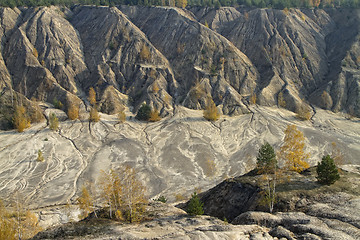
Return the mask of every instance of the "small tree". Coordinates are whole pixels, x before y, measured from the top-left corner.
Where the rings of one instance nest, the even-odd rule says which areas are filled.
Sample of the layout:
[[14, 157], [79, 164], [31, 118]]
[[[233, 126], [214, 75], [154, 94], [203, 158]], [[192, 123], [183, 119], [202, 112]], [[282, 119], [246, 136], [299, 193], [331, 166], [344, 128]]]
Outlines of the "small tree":
[[41, 162], [45, 161], [44, 160], [43, 154], [41, 150], [38, 150], [38, 154], [37, 161]]
[[288, 125], [284, 133], [285, 133], [284, 142], [280, 149], [279, 156], [280, 154], [280, 158], [284, 160], [286, 165], [289, 170], [294, 171], [300, 172], [309, 167], [309, 165], [306, 160], [311, 156], [304, 152], [305, 143], [305, 139], [303, 133], [297, 129], [296, 125]]
[[108, 203], [110, 216], [112, 219], [112, 212], [115, 212], [115, 217], [119, 220], [126, 220], [130, 222], [136, 222], [140, 220], [145, 210], [145, 204], [147, 201], [145, 197], [145, 189], [141, 182], [137, 179], [135, 170], [129, 166], [124, 166], [118, 171], [110, 170], [109, 173], [102, 172], [102, 175], [100, 179], [100, 184], [103, 191], [102, 195], [106, 201], [106, 205]]
[[161, 196], [155, 200], [158, 201], [165, 203], [167, 202], [167, 200], [165, 196]]
[[220, 117], [220, 115], [216, 106], [213, 100], [211, 99], [210, 99], [208, 104], [205, 109], [203, 113], [203, 116], [206, 120], [211, 121], [215, 121], [219, 119]]
[[13, 117], [13, 124], [15, 128], [16, 128], [18, 132], [23, 132], [25, 128], [26, 128], [30, 127], [30, 121], [26, 113], [26, 110], [24, 106], [20, 105], [15, 107], [15, 111]]
[[69, 119], [72, 120], [78, 119], [79, 115], [79, 106], [75, 106], [74, 104], [70, 104], [69, 108], [68, 109], [67, 114]]
[[119, 123], [124, 123], [126, 120], [126, 115], [124, 111], [125, 110], [121, 110], [118, 114], [118, 117]]
[[304, 103], [303, 102], [297, 110], [297, 114], [296, 117], [301, 120], [310, 120], [311, 118], [311, 110], [309, 106], [308, 106]]
[[89, 95], [88, 99], [91, 105], [94, 106], [96, 103], [96, 93], [93, 87], [90, 87], [89, 91]]
[[267, 142], [263, 145], [262, 145], [257, 156], [257, 169], [259, 173], [272, 173], [274, 172], [277, 165], [276, 155], [272, 146]]
[[194, 192], [189, 202], [187, 209], [187, 213], [192, 216], [200, 215], [204, 214], [203, 208], [203, 204], [200, 200], [196, 192]]
[[155, 108], [152, 112], [151, 110], [149, 121], [151, 122], [155, 122], [161, 120], [161, 119], [160, 115], [157, 109]]
[[96, 122], [100, 121], [100, 116], [96, 108], [97, 107], [91, 107], [90, 111], [89, 120], [91, 122]]
[[323, 157], [321, 162], [319, 163], [318, 164], [316, 169], [318, 177], [317, 175], [317, 177], [318, 181], [323, 184], [330, 185], [336, 182], [340, 177], [338, 170], [338, 169], [335, 164], [333, 159], [328, 155]]
[[147, 45], [143, 44], [143, 45], [140, 52], [140, 59], [143, 61], [149, 60], [151, 55], [150, 52], [149, 47]]
[[88, 190], [86, 187], [87, 186], [82, 186], [81, 193], [79, 197], [77, 199], [81, 213], [79, 216], [80, 218], [84, 218], [88, 216], [91, 212], [93, 209], [93, 199]]
[[135, 118], [142, 121], [148, 121], [150, 119], [151, 115], [151, 107], [147, 104], [143, 104], [139, 109], [137, 114]]
[[55, 113], [51, 113], [49, 117], [49, 128], [54, 131], [56, 131], [57, 130], [59, 126], [59, 122], [57, 116], [56, 117]]

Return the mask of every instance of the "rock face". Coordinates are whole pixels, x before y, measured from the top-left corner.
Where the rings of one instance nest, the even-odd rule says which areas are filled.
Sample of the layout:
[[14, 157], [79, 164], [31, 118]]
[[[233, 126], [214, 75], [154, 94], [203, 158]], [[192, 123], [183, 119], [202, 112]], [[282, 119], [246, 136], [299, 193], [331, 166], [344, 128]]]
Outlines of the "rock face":
[[[190, 9], [201, 23], [207, 22], [212, 29], [229, 39], [240, 50], [246, 54], [256, 67], [260, 75], [260, 80], [257, 85], [258, 103], [266, 105], [283, 104], [279, 103], [279, 94], [281, 92], [286, 103], [284, 107], [296, 112], [305, 99], [320, 107], [337, 111], [345, 110], [354, 114], [359, 115], [358, 96], [359, 89], [356, 77], [358, 70], [358, 66], [356, 62], [359, 28], [357, 23], [359, 15], [357, 11], [349, 12], [328, 10], [303, 10], [243, 9], [230, 8], [217, 9], [196, 8]], [[352, 86], [350, 91], [348, 86]]]
[[262, 180], [259, 175], [249, 174], [239, 177], [227, 180], [206, 192], [200, 195], [203, 202], [205, 214], [216, 216], [221, 218], [225, 217], [230, 220], [232, 224], [257, 224], [264, 227], [270, 228], [269, 234], [273, 237], [292, 239], [358, 239], [360, 236], [360, 220], [359, 209], [360, 195], [359, 172], [358, 168], [355, 172], [342, 171], [340, 180], [331, 186], [323, 186], [318, 183], [315, 177], [315, 169], [313, 168], [305, 173], [301, 174], [294, 173], [289, 175], [288, 180], [284, 183], [277, 184], [277, 199], [274, 210], [279, 212], [272, 214], [259, 211], [264, 210], [265, 206], [261, 206], [260, 202], [261, 196], [261, 190], [258, 186], [258, 182]]
[[204, 239], [204, 240], [221, 239], [229, 240], [236, 239], [265, 239], [270, 240], [274, 239], [269, 234], [266, 228], [263, 228], [255, 224], [251, 225], [237, 226], [226, 223], [216, 218], [207, 216], [189, 217], [181, 210], [164, 204], [156, 203], [151, 203], [150, 210], [155, 216], [153, 220], [138, 224], [120, 224], [115, 222], [102, 220], [92, 219], [76, 223], [70, 223], [62, 226], [47, 230], [36, 235], [33, 239], [62, 239], [66, 238], [77, 239], [122, 239], [126, 240], [149, 239]]
[[[71, 9], [54, 7], [1, 9], [0, 41], [2, 48], [0, 59], [0, 87], [3, 92], [14, 90], [10, 97], [6, 94], [1, 96], [3, 102], [21, 103], [20, 99], [53, 103], [55, 98], [63, 103], [66, 110], [71, 104], [88, 106], [87, 95], [90, 86], [96, 89], [99, 111], [112, 114], [128, 106], [134, 113], [144, 101], [164, 115], [173, 114], [174, 106], [179, 104], [194, 109], [204, 109], [211, 99], [225, 115], [235, 115], [248, 113], [249, 101], [268, 106], [278, 105], [293, 111], [300, 111], [302, 107], [310, 104], [335, 111], [345, 111], [351, 115], [360, 116], [358, 69], [360, 65], [358, 57], [359, 10], [297, 10], [253, 9], [228, 7], [219, 9], [203, 8], [182, 9], [165, 7], [122, 6], [116, 7], [78, 6]], [[7, 118], [2, 111], [1, 126], [5, 128]], [[203, 25], [209, 23], [209, 28]]]

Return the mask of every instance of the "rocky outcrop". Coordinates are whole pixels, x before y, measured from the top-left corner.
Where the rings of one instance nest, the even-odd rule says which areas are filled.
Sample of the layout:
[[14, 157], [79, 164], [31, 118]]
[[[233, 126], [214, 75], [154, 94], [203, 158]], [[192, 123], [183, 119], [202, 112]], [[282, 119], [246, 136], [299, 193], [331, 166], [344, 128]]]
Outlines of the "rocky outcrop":
[[76, 223], [69, 223], [65, 225], [47, 230], [39, 233], [32, 239], [62, 239], [66, 238], [77, 239], [105, 239], [122, 239], [126, 240], [149, 239], [202, 239], [206, 240], [219, 239], [265, 239], [269, 240], [274, 239], [269, 234], [266, 229], [255, 224], [251, 225], [237, 226], [226, 223], [214, 217], [204, 216], [192, 217], [188, 216], [181, 210], [166, 204], [152, 202], [148, 210], [151, 211], [152, 219], [139, 224], [121, 224], [105, 219], [89, 219]]
[[217, 217], [230, 219], [232, 224], [240, 225], [249, 224], [257, 224], [264, 227], [270, 228], [269, 234], [273, 237], [292, 239], [358, 239], [360, 236], [360, 223], [359, 207], [360, 197], [359, 173], [354, 173], [343, 170], [341, 175], [341, 179], [333, 185], [329, 186], [322, 186], [316, 182], [315, 173], [314, 168], [302, 174], [292, 174], [288, 176], [289, 180], [277, 185], [277, 200], [275, 204], [275, 210], [282, 211], [274, 214], [252, 210], [265, 210], [261, 203], [261, 190], [257, 185], [262, 177], [250, 173], [240, 177], [227, 180], [199, 196], [204, 203], [204, 210], [206, 214], [212, 215]]

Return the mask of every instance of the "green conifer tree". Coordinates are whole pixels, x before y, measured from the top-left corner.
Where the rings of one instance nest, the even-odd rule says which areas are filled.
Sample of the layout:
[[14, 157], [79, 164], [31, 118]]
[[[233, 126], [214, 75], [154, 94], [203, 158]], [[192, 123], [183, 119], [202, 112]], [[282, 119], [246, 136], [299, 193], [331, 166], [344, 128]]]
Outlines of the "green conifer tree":
[[333, 159], [329, 155], [323, 157], [321, 162], [319, 163], [318, 164], [316, 170], [318, 175], [317, 178], [319, 182], [323, 184], [330, 185], [336, 182], [340, 177], [338, 170], [338, 169], [335, 164]]
[[196, 192], [194, 192], [189, 202], [187, 210], [187, 213], [192, 216], [200, 215], [204, 214], [203, 208], [203, 204], [200, 200]]

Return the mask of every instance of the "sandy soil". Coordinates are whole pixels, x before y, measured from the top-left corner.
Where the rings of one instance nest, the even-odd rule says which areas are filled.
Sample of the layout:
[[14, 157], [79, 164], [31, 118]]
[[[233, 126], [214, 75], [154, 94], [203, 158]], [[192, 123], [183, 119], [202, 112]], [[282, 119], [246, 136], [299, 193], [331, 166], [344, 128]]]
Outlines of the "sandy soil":
[[[75, 202], [79, 188], [88, 181], [96, 185], [101, 171], [119, 167], [123, 163], [135, 167], [146, 187], [149, 197], [163, 195], [173, 202], [176, 193], [187, 197], [196, 188], [206, 190], [228, 177], [242, 174], [254, 168], [258, 149], [266, 140], [278, 150], [284, 136], [283, 132], [288, 124], [296, 124], [306, 137], [307, 151], [311, 153], [310, 164], [315, 165], [324, 154], [331, 153], [331, 143], [335, 142], [345, 155], [346, 164], [360, 164], [360, 119], [347, 120], [339, 114], [317, 109], [312, 121], [303, 122], [296, 119], [293, 113], [282, 109], [254, 106], [251, 114], [235, 117], [222, 116], [220, 120], [214, 123], [205, 121], [202, 117], [202, 112], [179, 107], [175, 111], [175, 115], [154, 123], [137, 122], [133, 117], [122, 124], [117, 123], [116, 116], [102, 115], [99, 123], [90, 123], [86, 120], [66, 121], [60, 123], [60, 129], [54, 133], [43, 123], [35, 125], [23, 132], [5, 131], [0, 132], [0, 198], [9, 200], [17, 189], [31, 207], [35, 207], [63, 204], [69, 201]], [[42, 151], [46, 161], [42, 162], [36, 161], [38, 149]]]

